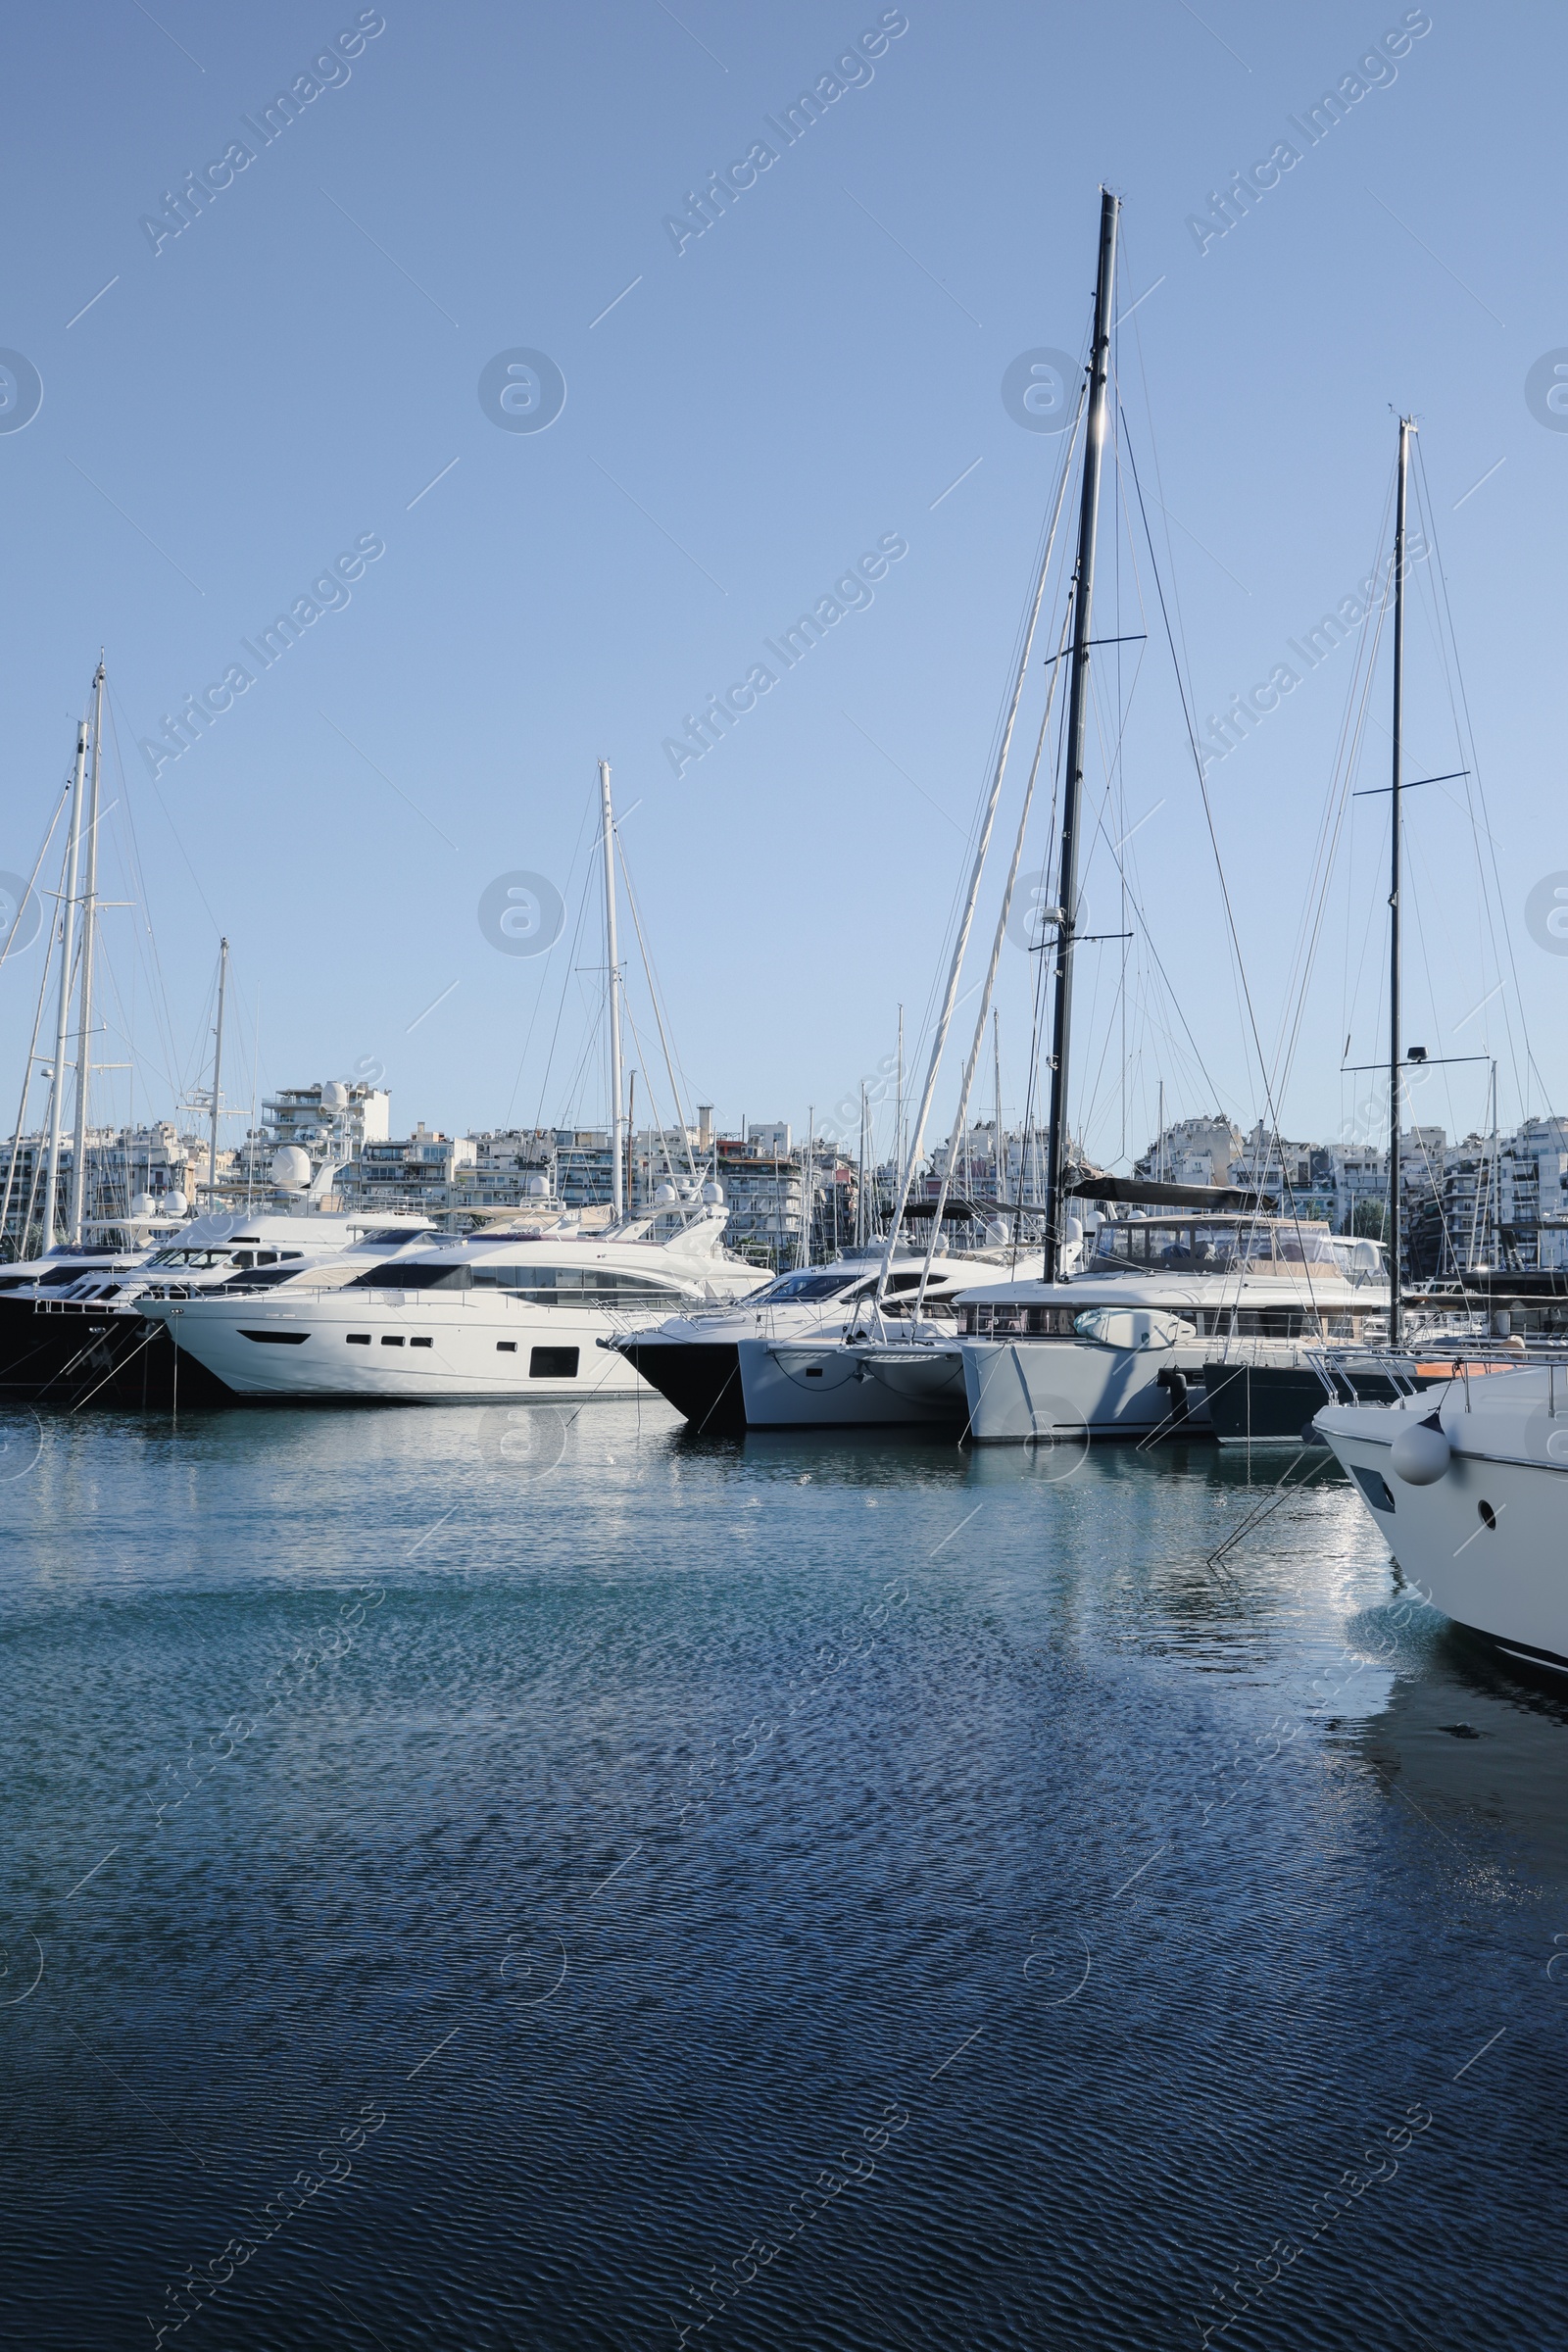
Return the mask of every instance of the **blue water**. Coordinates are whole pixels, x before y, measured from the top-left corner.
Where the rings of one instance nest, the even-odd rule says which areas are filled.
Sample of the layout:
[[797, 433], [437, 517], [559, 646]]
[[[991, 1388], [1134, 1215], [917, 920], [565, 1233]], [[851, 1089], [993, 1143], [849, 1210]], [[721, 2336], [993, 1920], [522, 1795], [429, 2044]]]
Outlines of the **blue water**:
[[662, 1408], [601, 1407], [570, 1425], [457, 1410], [226, 1411], [168, 1421], [9, 1416], [0, 1456], [5, 2337], [33, 2348], [177, 2345], [183, 2352], [623, 2347], [1182, 2346], [1561, 2346], [1568, 2325], [1556, 2194], [1568, 2083], [1568, 1709], [1400, 1594], [1384, 1546], [1348, 1489], [1322, 1474], [1211, 1566], [1281, 1465], [1106, 1449], [1083, 1463], [913, 1442], [787, 1437], [694, 1445]]

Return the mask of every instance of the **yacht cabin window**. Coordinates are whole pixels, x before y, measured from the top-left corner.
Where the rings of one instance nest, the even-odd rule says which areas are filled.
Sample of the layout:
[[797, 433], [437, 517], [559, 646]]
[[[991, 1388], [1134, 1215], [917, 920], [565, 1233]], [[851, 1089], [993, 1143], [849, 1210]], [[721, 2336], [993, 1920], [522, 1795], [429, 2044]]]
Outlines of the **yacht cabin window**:
[[608, 1308], [679, 1302], [684, 1294], [678, 1282], [662, 1282], [641, 1272], [629, 1272], [598, 1266], [569, 1267], [486, 1261], [430, 1262], [398, 1260], [370, 1267], [349, 1286], [375, 1289], [477, 1291], [504, 1293], [535, 1304]]
[[1174, 1272], [1227, 1272], [1267, 1267], [1275, 1262], [1338, 1267], [1340, 1262], [1326, 1225], [1307, 1223], [1270, 1223], [1149, 1218], [1108, 1222], [1101, 1226], [1095, 1254], [1101, 1261]]

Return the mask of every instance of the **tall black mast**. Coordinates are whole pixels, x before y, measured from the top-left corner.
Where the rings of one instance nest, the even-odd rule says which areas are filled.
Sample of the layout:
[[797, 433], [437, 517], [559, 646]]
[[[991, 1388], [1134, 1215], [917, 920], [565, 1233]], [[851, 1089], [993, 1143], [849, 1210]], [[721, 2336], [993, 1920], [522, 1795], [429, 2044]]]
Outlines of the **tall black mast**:
[[1086, 725], [1093, 586], [1102, 459], [1106, 427], [1112, 295], [1119, 199], [1102, 189], [1086, 440], [1075, 578], [1066, 760], [1059, 871], [1059, 910], [1048, 1150], [1046, 1280], [1060, 1278], [1065, 1219], [1067, 1109], [1073, 957], [1078, 908], [1078, 835]]
[[1401, 1004], [1401, 943], [1400, 924], [1402, 729], [1406, 504], [1410, 418], [1399, 418], [1395, 547], [1395, 599], [1393, 650], [1391, 909], [1389, 1156], [1390, 1243], [1390, 1346], [1396, 1348], [1402, 1343], [1400, 1129]]

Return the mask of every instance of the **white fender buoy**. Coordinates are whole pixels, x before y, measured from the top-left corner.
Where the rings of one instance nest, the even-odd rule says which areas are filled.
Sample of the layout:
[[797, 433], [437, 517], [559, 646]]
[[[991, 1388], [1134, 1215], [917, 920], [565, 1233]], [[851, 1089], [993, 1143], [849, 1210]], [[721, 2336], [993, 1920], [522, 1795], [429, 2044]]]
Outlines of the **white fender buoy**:
[[1434, 1411], [1423, 1420], [1401, 1431], [1391, 1446], [1391, 1467], [1404, 1484], [1420, 1487], [1437, 1483], [1446, 1474], [1452, 1454], [1449, 1444], [1443, 1432], [1439, 1413]]

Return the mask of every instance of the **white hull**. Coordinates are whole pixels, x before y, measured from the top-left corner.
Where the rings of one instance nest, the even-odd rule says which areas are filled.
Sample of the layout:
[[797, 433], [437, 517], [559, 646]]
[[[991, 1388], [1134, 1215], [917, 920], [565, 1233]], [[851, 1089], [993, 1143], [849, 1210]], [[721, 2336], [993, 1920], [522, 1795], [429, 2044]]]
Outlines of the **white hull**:
[[[1538, 1656], [1568, 1669], [1568, 1583], [1563, 1572], [1568, 1517], [1568, 1387], [1559, 1374], [1551, 1394], [1544, 1371], [1472, 1380], [1468, 1412], [1463, 1381], [1427, 1391], [1405, 1406], [1325, 1406], [1315, 1424], [1358, 1486], [1371, 1517], [1405, 1574], [1445, 1614], [1524, 1657]], [[1446, 1473], [1430, 1486], [1407, 1485], [1391, 1466], [1393, 1439], [1436, 1408], [1452, 1450]]]
[[292, 1300], [195, 1300], [163, 1309], [178, 1346], [240, 1396], [451, 1402], [524, 1398], [551, 1401], [619, 1398], [654, 1393], [620, 1354], [596, 1343], [621, 1326], [597, 1309], [533, 1305], [507, 1294], [312, 1293]]
[[[1092, 1437], [1143, 1436], [1161, 1426], [1208, 1435], [1209, 1423], [1201, 1386], [1203, 1351], [1200, 1347], [1136, 1350], [1115, 1348], [1072, 1338], [1043, 1337], [1012, 1341], [962, 1340], [959, 1344], [963, 1362], [971, 1440], [978, 1444], [1014, 1444], [1087, 1433]], [[1190, 1383], [1185, 1420], [1178, 1416], [1171, 1389], [1158, 1383], [1161, 1371], [1179, 1370]]]

